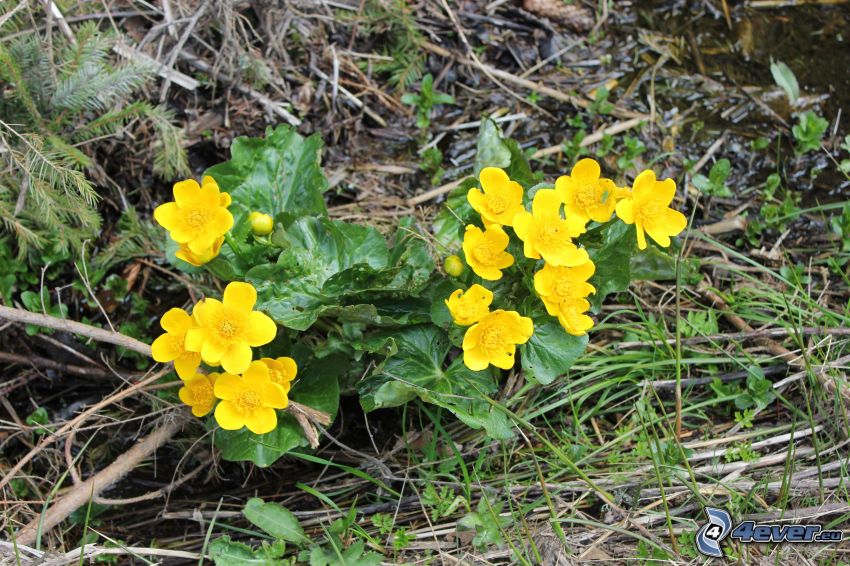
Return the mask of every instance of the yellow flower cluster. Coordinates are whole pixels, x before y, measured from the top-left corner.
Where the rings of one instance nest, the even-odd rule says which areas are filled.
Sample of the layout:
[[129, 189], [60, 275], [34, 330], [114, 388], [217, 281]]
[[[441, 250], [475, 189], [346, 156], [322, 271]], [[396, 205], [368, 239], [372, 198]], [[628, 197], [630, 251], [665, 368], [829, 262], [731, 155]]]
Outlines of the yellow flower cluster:
[[[253, 285], [241, 282], [231, 282], [225, 289], [222, 300], [206, 298], [195, 305], [191, 315], [179, 308], [170, 309], [159, 321], [165, 332], [152, 343], [152, 357], [159, 362], [173, 362], [177, 373], [184, 383], [178, 394], [182, 402], [190, 406], [194, 415], [200, 417], [209, 413], [220, 399], [214, 415], [222, 429], [236, 430], [246, 426], [252, 433], [263, 434], [272, 431], [278, 423], [275, 410], [287, 407], [290, 386], [297, 373], [296, 363], [289, 357], [253, 359], [252, 348], [267, 344], [275, 338], [277, 331], [274, 321], [263, 313], [253, 310], [257, 296]], [[204, 375], [198, 371], [201, 361], [210, 366], [221, 366], [224, 372]]]
[[171, 238], [180, 245], [176, 254], [178, 258], [195, 266], [199, 266], [209, 262], [218, 255], [225, 238], [225, 234], [230, 230], [234, 222], [233, 216], [227, 209], [231, 203], [231, 198], [228, 193], [220, 191], [213, 177], [205, 176], [200, 186], [193, 178], [176, 183], [173, 188], [174, 201], [159, 205], [154, 212], [154, 219], [168, 231]]
[[515, 311], [507, 311], [500, 309], [491, 312], [489, 307], [493, 299], [493, 293], [480, 285], [474, 284], [465, 293], [461, 290], [456, 290], [445, 302], [456, 324], [469, 327], [465, 333], [462, 345], [465, 365], [473, 370], [484, 370], [490, 365], [509, 370], [514, 364], [516, 345], [526, 343], [533, 334], [533, 324], [530, 318], [521, 316]]
[[[544, 259], [544, 266], [534, 274], [534, 287], [551, 316], [555, 316], [568, 333], [578, 336], [585, 334], [594, 324], [586, 313], [590, 307], [587, 296], [596, 290], [587, 280], [595, 274], [595, 267], [586, 250], [576, 244], [575, 239], [585, 232], [588, 222], [605, 223], [616, 213], [623, 222], [636, 225], [638, 248], [646, 249], [646, 233], [661, 246], [670, 246], [670, 237], [680, 233], [687, 224], [685, 216], [669, 207], [675, 193], [675, 183], [671, 178], [659, 182], [652, 171], [644, 171], [635, 179], [632, 189], [618, 187], [611, 179], [603, 178], [599, 164], [594, 159], [581, 159], [569, 174], [557, 178], [553, 189], [536, 190], [529, 212], [523, 205], [523, 188], [499, 168], [482, 168], [479, 178], [481, 187], [469, 190], [467, 199], [474, 210], [480, 214], [484, 229], [469, 224], [466, 228], [462, 246], [466, 262], [478, 277], [491, 281], [501, 279], [503, 270], [514, 264], [515, 259], [507, 250], [510, 239], [503, 226], [511, 227], [523, 244], [523, 255], [529, 259]], [[458, 289], [446, 302], [456, 323], [462, 325], [476, 324], [466, 332], [463, 347], [465, 364], [472, 369], [482, 369], [491, 363], [499, 367], [512, 367], [514, 344], [527, 342], [533, 331], [531, 321], [515, 312], [489, 311], [493, 294], [479, 285], [473, 285], [465, 294]]]

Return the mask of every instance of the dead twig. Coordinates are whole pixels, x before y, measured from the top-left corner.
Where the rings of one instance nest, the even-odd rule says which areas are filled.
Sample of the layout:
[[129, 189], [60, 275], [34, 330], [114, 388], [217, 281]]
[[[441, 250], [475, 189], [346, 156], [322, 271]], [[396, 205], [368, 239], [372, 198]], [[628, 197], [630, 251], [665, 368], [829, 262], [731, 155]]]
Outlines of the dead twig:
[[89, 500], [114, 484], [172, 438], [182, 428], [182, 421], [173, 419], [158, 428], [151, 434], [117, 458], [107, 467], [73, 488], [59, 499], [42, 516], [32, 521], [18, 531], [15, 538], [19, 544], [29, 545], [34, 542], [38, 533], [44, 533], [60, 523]]
[[151, 347], [143, 342], [116, 332], [106, 330], [77, 322], [15, 308], [0, 305], [0, 318], [16, 322], [36, 325], [57, 330], [78, 334], [100, 342], [111, 343], [142, 354], [151, 357]]

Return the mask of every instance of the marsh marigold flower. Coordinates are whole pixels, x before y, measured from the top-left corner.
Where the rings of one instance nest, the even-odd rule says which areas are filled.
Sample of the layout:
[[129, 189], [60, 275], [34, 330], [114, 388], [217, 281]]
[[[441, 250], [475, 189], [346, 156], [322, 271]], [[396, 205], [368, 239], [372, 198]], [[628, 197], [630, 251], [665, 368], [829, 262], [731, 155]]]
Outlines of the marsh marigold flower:
[[180, 244], [179, 248], [175, 253], [176, 257], [196, 267], [199, 267], [213, 260], [219, 253], [225, 238], [222, 236], [213, 243], [212, 247], [197, 254], [192, 252], [186, 244]]
[[203, 374], [195, 373], [195, 375], [189, 378], [184, 380], [183, 385], [178, 392], [178, 396], [182, 402], [191, 407], [192, 414], [197, 417], [202, 417], [208, 414], [215, 405], [217, 400], [214, 394], [214, 384], [219, 375], [218, 373]]
[[601, 171], [598, 163], [592, 159], [586, 158], [578, 161], [572, 169], [569, 176], [562, 176], [557, 179], [555, 185], [555, 190], [565, 205], [565, 213], [567, 217], [579, 219], [585, 223], [591, 220], [602, 223], [610, 219], [614, 211], [617, 193], [615, 184], [612, 180], [600, 177]]
[[231, 203], [228, 193], [221, 193], [217, 184], [212, 177], [206, 176], [203, 180], [203, 185], [199, 185], [195, 180], [191, 179], [176, 183], [173, 188], [174, 202], [168, 202], [157, 207], [154, 212], [155, 220], [166, 229], [173, 240], [186, 246], [191, 253], [201, 257], [209, 253], [215, 244], [233, 225], [233, 217], [226, 207]]
[[483, 317], [489, 313], [489, 307], [494, 297], [493, 292], [480, 285], [474, 284], [465, 292], [459, 288], [453, 292], [445, 302], [452, 317], [455, 323], [462, 326], [467, 326], [480, 321]]
[[217, 405], [214, 415], [219, 426], [226, 430], [238, 430], [245, 426], [254, 434], [264, 434], [274, 430], [277, 424], [277, 415], [275, 409], [283, 409], [289, 404], [284, 388], [271, 380], [269, 368], [261, 361], [253, 361], [241, 377], [227, 373], [220, 375], [214, 385], [214, 395], [222, 401]]
[[584, 222], [580, 220], [576, 222], [563, 219], [560, 214], [561, 200], [554, 189], [541, 189], [535, 194], [532, 204], [532, 212], [521, 212], [514, 218], [514, 229], [518, 236], [524, 243], [525, 256], [534, 259], [543, 258], [547, 263], [557, 266], [576, 266], [587, 262], [589, 258], [586, 250], [578, 248], [571, 239], [578, 236], [584, 229]]
[[494, 223], [509, 226], [513, 226], [513, 219], [516, 214], [525, 210], [522, 203], [523, 189], [520, 184], [510, 179], [504, 170], [493, 167], [482, 168], [479, 179], [483, 191], [476, 188], [470, 189], [467, 194], [467, 199], [475, 211], [479, 213], [486, 224]]
[[164, 363], [173, 362], [175, 370], [179, 377], [185, 379], [193, 377], [200, 364], [201, 358], [199, 353], [187, 350], [185, 346], [187, 332], [194, 326], [194, 320], [188, 313], [179, 308], [172, 308], [161, 317], [160, 325], [167, 332], [155, 339], [151, 346], [152, 356], [155, 361]]
[[533, 334], [533, 323], [530, 318], [521, 316], [515, 311], [507, 311], [500, 309], [488, 314], [466, 331], [462, 345], [464, 353], [464, 362], [467, 367], [475, 371], [486, 369], [490, 364], [503, 369], [509, 369], [514, 366], [516, 345], [526, 343]]
[[293, 358], [287, 357], [279, 357], [275, 359], [271, 358], [261, 358], [259, 361], [264, 364], [269, 370], [269, 376], [272, 382], [281, 386], [287, 395], [290, 391], [292, 382], [295, 378], [297, 373], [297, 365]]
[[221, 365], [227, 373], [238, 374], [247, 369], [252, 359], [252, 347], [257, 347], [271, 342], [276, 334], [276, 326], [273, 320], [262, 312], [252, 310], [257, 298], [256, 290], [251, 284], [240, 282], [230, 282], [224, 290], [223, 301], [207, 298], [196, 304], [193, 314], [198, 326], [189, 330], [186, 336], [186, 347], [189, 351], [200, 352], [202, 360], [211, 365]]
[[616, 212], [619, 218], [627, 224], [635, 224], [636, 228], [638, 247], [642, 250], [647, 248], [645, 233], [663, 247], [668, 247], [670, 243], [670, 237], [675, 236], [682, 232], [687, 225], [687, 219], [683, 214], [669, 207], [675, 195], [676, 188], [675, 181], [669, 178], [662, 181], [657, 181], [655, 173], [649, 169], [640, 173], [634, 181], [631, 195], [617, 203]]
[[586, 281], [595, 273], [595, 265], [589, 261], [581, 265], [574, 267], [553, 266], [548, 264], [534, 274], [534, 286], [535, 290], [541, 298], [550, 316], [557, 316], [561, 304], [572, 299], [584, 298], [595, 291], [595, 287]]
[[467, 225], [462, 246], [467, 263], [477, 275], [487, 280], [499, 280], [502, 276], [501, 270], [513, 265], [514, 257], [505, 251], [509, 243], [509, 235], [497, 224], [493, 224], [486, 227], [485, 232], [473, 225]]
[[585, 298], [574, 298], [561, 302], [558, 306], [557, 316], [560, 324], [570, 334], [576, 336], [584, 335], [594, 324], [592, 319], [584, 313], [590, 308], [590, 304]]

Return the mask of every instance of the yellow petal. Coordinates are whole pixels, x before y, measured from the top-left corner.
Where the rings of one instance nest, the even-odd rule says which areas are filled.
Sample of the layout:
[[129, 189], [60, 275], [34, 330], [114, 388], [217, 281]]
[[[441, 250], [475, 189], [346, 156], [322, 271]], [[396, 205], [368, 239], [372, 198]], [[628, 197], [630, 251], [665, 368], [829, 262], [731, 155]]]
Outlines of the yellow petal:
[[485, 236], [493, 248], [498, 249], [504, 249], [508, 246], [510, 239], [508, 235], [501, 226], [495, 224], [488, 227], [485, 233]]
[[464, 350], [463, 357], [464, 364], [470, 369], [474, 371], [478, 371], [486, 369], [490, 362], [483, 349], [477, 347], [473, 349]]
[[622, 200], [617, 203], [615, 208], [617, 216], [626, 224], [632, 224], [635, 222], [634, 207], [634, 202], [631, 198]]
[[211, 399], [204, 402], [198, 403], [192, 406], [192, 414], [196, 417], [200, 418], [206, 416], [212, 409], [215, 404], [215, 399]]
[[241, 378], [235, 375], [227, 373], [219, 374], [214, 384], [214, 393], [217, 398], [228, 401], [238, 398], [244, 388], [244, 384]]
[[468, 191], [467, 195], [467, 199], [470, 204], [474, 210], [480, 214], [483, 214], [483, 212], [486, 208], [485, 196], [479, 189], [473, 188]]
[[174, 336], [166, 333], [155, 339], [151, 346], [152, 356], [155, 361], [164, 363], [172, 361], [183, 353], [183, 348], [180, 347]]
[[194, 325], [191, 317], [185, 310], [178, 308], [172, 308], [163, 315], [159, 323], [166, 332], [173, 334], [183, 334]]
[[218, 186], [214, 183], [204, 183], [199, 192], [197, 203], [209, 209], [219, 208], [221, 204], [221, 200]]
[[193, 179], [189, 179], [173, 184], [173, 193], [176, 204], [181, 208], [187, 208], [195, 205], [200, 194], [200, 185]]
[[561, 200], [556, 191], [552, 189], [539, 189], [535, 195], [532, 204], [532, 210], [534, 218], [539, 218], [543, 216], [560, 213]]
[[154, 211], [154, 218], [161, 226], [170, 232], [171, 231], [182, 222], [182, 216], [179, 208], [175, 202], [168, 202], [157, 207]]
[[571, 214], [566, 217], [565, 223], [568, 235], [572, 238], [576, 238], [585, 232], [586, 230], [587, 219], [581, 215], [575, 214]]
[[225, 192], [221, 192], [220, 195], [220, 206], [223, 207], [229, 207], [232, 202], [232, 199], [229, 193]]
[[653, 199], [665, 205], [669, 205], [672, 201], [675, 195], [676, 190], [676, 186], [675, 182], [672, 178], [668, 178], [661, 181], [657, 181], [653, 189]]
[[215, 214], [207, 229], [219, 235], [223, 235], [233, 227], [234, 221], [233, 214], [226, 209], [220, 207], [216, 209]]
[[214, 415], [216, 421], [222, 429], [229, 430], [239, 430], [245, 425], [243, 413], [237, 409], [234, 403], [230, 401], [221, 401], [216, 407]]
[[641, 250], [645, 250], [647, 246], [643, 227], [639, 222], [636, 226], [636, 231], [638, 247]]
[[214, 324], [216, 318], [222, 307], [222, 304], [219, 300], [211, 298], [206, 298], [195, 305], [193, 309], [192, 315], [200, 325], [206, 326], [210, 326]]
[[224, 290], [223, 303], [228, 307], [246, 311], [250, 311], [256, 303], [257, 295], [255, 288], [251, 284], [242, 282], [230, 282]]
[[662, 212], [661, 217], [658, 221], [659, 224], [668, 235], [675, 236], [682, 232], [687, 226], [687, 219], [681, 212], [668, 208]]
[[277, 415], [274, 409], [266, 407], [260, 407], [245, 415], [245, 424], [250, 431], [256, 434], [265, 434], [274, 430], [277, 424]]
[[479, 180], [485, 192], [495, 194], [501, 194], [501, 190], [507, 186], [510, 182], [510, 178], [504, 170], [496, 167], [486, 167], [481, 170], [479, 176]]
[[471, 349], [477, 346], [480, 339], [480, 335], [482, 330], [480, 323], [476, 323], [468, 328], [465, 334], [463, 339], [462, 346], [463, 350]]
[[646, 225], [645, 231], [650, 237], [662, 247], [669, 247], [671, 243], [669, 235], [663, 228], [655, 223]]
[[263, 313], [258, 311], [252, 311], [248, 317], [247, 327], [244, 332], [243, 337], [251, 347], [257, 347], [270, 343], [275, 338], [277, 331], [277, 327], [274, 321], [270, 317]]
[[177, 374], [181, 379], [185, 379], [188, 377], [192, 377], [196, 372], [200, 364], [201, 358], [200, 354], [195, 352], [185, 352], [174, 360], [174, 367]]
[[478, 284], [473, 284], [468, 290], [465, 295], [469, 301], [471, 301], [482, 304], [484, 306], [488, 306], [491, 304], [494, 297], [493, 292]]
[[656, 183], [656, 174], [651, 170], [645, 170], [636, 177], [633, 183], [633, 189], [632, 191], [634, 200], [639, 202], [653, 198], [654, 191]]
[[270, 382], [270, 374], [268, 366], [260, 360], [258, 360], [250, 363], [250, 364], [243, 374], [243, 380], [246, 385], [256, 389], [264, 389]]
[[[222, 358], [230, 351], [230, 344], [214, 337], [207, 336], [204, 340], [201, 349], [200, 354], [204, 362], [211, 364], [216, 364], [221, 363]], [[232, 371], [225, 369], [231, 373], [241, 373], [241, 371]]]
[[220, 361], [222, 366], [226, 372], [234, 374], [239, 374], [245, 371], [250, 365], [252, 357], [252, 351], [250, 346], [243, 340], [239, 340], [231, 345], [225, 354], [221, 357]]
[[489, 363], [502, 369], [510, 369], [514, 366], [515, 358], [515, 347], [512, 346], [504, 351], [499, 351], [492, 353], [489, 358]]
[[583, 158], [575, 164], [571, 171], [570, 177], [574, 180], [577, 185], [584, 185], [589, 184], [599, 179], [601, 172], [599, 164], [594, 160], [590, 158]]
[[285, 389], [281, 385], [270, 382], [262, 389], [262, 397], [264, 405], [270, 407], [277, 409], [284, 409], [288, 404], [288, 400]]
[[294, 359], [287, 357], [277, 357], [277, 362], [281, 364], [284, 377], [284, 379], [288, 381], [292, 381], [296, 377], [298, 369], [297, 365]]
[[531, 231], [532, 226], [534, 222], [533, 215], [527, 211], [523, 211], [514, 216], [513, 221], [513, 227], [514, 231], [521, 240], [526, 241]]
[[199, 352], [202, 350], [204, 342], [208, 339], [208, 332], [206, 328], [202, 327], [196, 327], [188, 330], [186, 334], [185, 343], [185, 350], [192, 352]]
[[194, 401], [194, 397], [188, 387], [184, 386], [178, 390], [178, 396], [181, 401], [185, 404], [191, 406]]

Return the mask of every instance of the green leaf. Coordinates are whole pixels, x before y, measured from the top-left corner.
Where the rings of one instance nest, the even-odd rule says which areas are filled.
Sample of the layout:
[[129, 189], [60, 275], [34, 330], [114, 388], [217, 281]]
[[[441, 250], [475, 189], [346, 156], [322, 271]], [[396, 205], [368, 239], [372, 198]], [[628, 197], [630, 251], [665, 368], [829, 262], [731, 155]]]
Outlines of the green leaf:
[[534, 327], [534, 332], [531, 338], [527, 343], [520, 346], [521, 362], [527, 377], [532, 378], [544, 385], [551, 383], [557, 378], [564, 375], [584, 352], [588, 341], [588, 336], [573, 336], [567, 333], [555, 317], [550, 317], [546, 313], [533, 317]]
[[297, 217], [302, 215], [327, 214], [323, 193], [329, 187], [320, 167], [321, 136], [317, 133], [305, 139], [290, 126], [282, 125], [274, 129], [268, 128], [265, 138], [238, 137], [233, 141], [230, 160], [209, 168], [205, 174], [213, 177], [223, 191], [230, 193], [234, 205], [248, 211], [262, 211], [273, 216], [280, 212], [287, 212]]
[[271, 502], [267, 503], [259, 498], [252, 498], [245, 505], [243, 513], [249, 521], [270, 535], [278, 539], [297, 544], [301, 544], [308, 540], [298, 520], [292, 512], [279, 504]]
[[635, 246], [636, 240], [635, 227], [616, 220], [604, 229], [601, 247], [589, 248], [589, 254], [596, 267], [595, 275], [589, 280], [596, 288], [596, 293], [589, 298], [595, 313], [598, 311], [608, 294], [627, 290], [631, 280], [630, 262]]
[[[223, 459], [229, 461], [250, 461], [261, 467], [269, 466], [284, 454], [295, 448], [308, 446], [308, 442], [295, 418], [287, 412], [278, 411], [278, 427], [273, 431], [263, 435], [257, 435], [244, 428], [237, 431], [215, 430], [214, 443], [220, 448]], [[333, 418], [337, 412], [339, 401], [339, 392], [338, 377], [346, 368], [346, 358], [339, 356], [329, 356], [324, 358], [313, 358], [299, 373], [290, 393], [290, 398], [302, 404], [329, 414]]]
[[771, 73], [777, 85], [781, 87], [786, 93], [789, 100], [792, 104], [798, 100], [800, 95], [798, 82], [794, 74], [791, 70], [784, 62], [778, 61], [772, 61], [770, 67]]
[[267, 553], [262, 551], [256, 552], [246, 545], [242, 543], [234, 541], [228, 536], [222, 536], [211, 543], [209, 547], [209, 553], [216, 566], [246, 566], [250, 565], [265, 566], [273, 566], [282, 565], [283, 562], [272, 557]]
[[501, 131], [497, 123], [491, 119], [484, 117], [481, 122], [478, 139], [477, 152], [474, 167], [474, 176], [477, 179], [481, 170], [486, 167], [495, 167], [506, 169], [511, 165], [512, 156], [511, 150], [504, 142]]
[[361, 404], [366, 411], [401, 405], [417, 397], [424, 401], [446, 408], [473, 429], [484, 428], [489, 435], [498, 439], [508, 438], [513, 434], [506, 413], [493, 407], [486, 397], [495, 393], [498, 389], [493, 373], [487, 370], [476, 372], [468, 369], [462, 362], [462, 357], [455, 358], [446, 370], [442, 369], [450, 346], [445, 332], [430, 324], [422, 324], [399, 331], [383, 331], [380, 335], [385, 341], [392, 340], [395, 348], [372, 374], [358, 384]]

